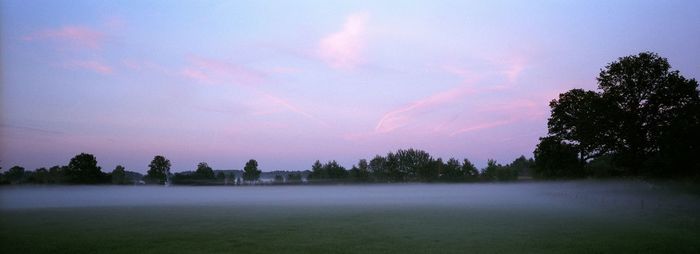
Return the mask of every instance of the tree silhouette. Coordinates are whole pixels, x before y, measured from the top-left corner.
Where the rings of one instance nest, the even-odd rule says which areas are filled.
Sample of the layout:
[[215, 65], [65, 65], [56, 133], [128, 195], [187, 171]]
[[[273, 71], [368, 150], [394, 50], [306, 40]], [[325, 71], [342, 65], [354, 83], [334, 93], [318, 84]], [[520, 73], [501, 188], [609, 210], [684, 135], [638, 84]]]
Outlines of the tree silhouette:
[[205, 162], [200, 162], [197, 166], [195, 173], [197, 177], [197, 178], [204, 179], [216, 179], [215, 174], [212, 168], [208, 166], [209, 165]]
[[258, 168], [258, 164], [256, 160], [252, 159], [246, 163], [244, 167], [243, 178], [246, 181], [251, 182], [255, 182], [259, 179], [261, 172]]
[[111, 174], [111, 180], [113, 184], [126, 184], [128, 183], [128, 179], [126, 177], [126, 173], [125, 168], [121, 165], [117, 165]]
[[109, 181], [106, 174], [104, 174], [99, 166], [97, 166], [97, 161], [95, 155], [84, 153], [80, 153], [82, 154], [77, 155], [71, 159], [68, 165], [66, 174], [68, 175], [69, 181], [73, 183], [86, 184], [92, 184], [104, 182]]
[[161, 155], [156, 155], [149, 165], [149, 169], [147, 173], [147, 178], [148, 180], [158, 184], [164, 184], [168, 175], [170, 174], [170, 169], [171, 165], [170, 161]]

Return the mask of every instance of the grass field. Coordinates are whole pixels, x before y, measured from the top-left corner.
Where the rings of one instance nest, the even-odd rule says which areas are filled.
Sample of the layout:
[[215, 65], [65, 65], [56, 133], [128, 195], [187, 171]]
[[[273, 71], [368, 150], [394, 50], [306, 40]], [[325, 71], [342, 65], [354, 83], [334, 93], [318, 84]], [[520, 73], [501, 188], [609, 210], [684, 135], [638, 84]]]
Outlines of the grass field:
[[[447, 202], [380, 202], [358, 203], [343, 201], [335, 202], [267, 203], [243, 202], [232, 204], [215, 202], [178, 204], [63, 207], [22, 208], [2, 209], [0, 213], [0, 252], [5, 253], [700, 253], [700, 227], [693, 211], [665, 212], [652, 209], [652, 201], [647, 201], [646, 208], [623, 204], [602, 206], [573, 193], [574, 202], [555, 195], [548, 196], [523, 187], [531, 198], [539, 196], [548, 202], [529, 201], [518, 195], [518, 202], [496, 196], [476, 202], [454, 205]], [[510, 185], [508, 190], [497, 195], [516, 195], [518, 185]], [[495, 186], [471, 187], [467, 190], [494, 191]], [[245, 191], [270, 191], [281, 192], [275, 187], [264, 187]], [[410, 195], [419, 199], [432, 197], [429, 195]], [[456, 185], [447, 188], [457, 190], [462, 188]], [[356, 187], [343, 187], [345, 192]]]

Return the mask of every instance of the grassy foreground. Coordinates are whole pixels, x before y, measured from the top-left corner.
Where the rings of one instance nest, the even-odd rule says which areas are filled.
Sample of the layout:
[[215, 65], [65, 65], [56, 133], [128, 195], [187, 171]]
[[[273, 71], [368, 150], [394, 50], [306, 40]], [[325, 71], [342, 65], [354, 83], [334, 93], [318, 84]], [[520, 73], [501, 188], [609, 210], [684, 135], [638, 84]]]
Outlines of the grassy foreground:
[[402, 206], [290, 206], [149, 206], [127, 207], [24, 209], [0, 211], [0, 253], [495, 253], [700, 253], [700, 227], [695, 223], [687, 223], [667, 218], [654, 218], [642, 216], [611, 216], [600, 213], [549, 210], [541, 208], [498, 209], [491, 208]]

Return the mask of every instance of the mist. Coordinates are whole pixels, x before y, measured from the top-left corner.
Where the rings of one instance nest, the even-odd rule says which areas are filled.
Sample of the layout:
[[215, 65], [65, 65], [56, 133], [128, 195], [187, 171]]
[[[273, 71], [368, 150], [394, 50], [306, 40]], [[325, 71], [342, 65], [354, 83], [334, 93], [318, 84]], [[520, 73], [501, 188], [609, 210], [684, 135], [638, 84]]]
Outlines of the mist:
[[610, 213], [641, 214], [695, 213], [700, 210], [700, 201], [697, 196], [678, 193], [667, 186], [651, 184], [643, 181], [568, 181], [562, 182], [506, 183], [460, 184], [424, 184], [288, 186], [209, 187], [205, 186], [39, 186], [4, 187], [0, 193], [0, 209], [5, 210], [51, 208], [88, 207], [176, 206], [200, 206], [261, 207], [272, 206], [295, 207], [319, 206], [392, 207], [402, 206], [419, 207], [437, 207], [506, 209], [569, 210]]

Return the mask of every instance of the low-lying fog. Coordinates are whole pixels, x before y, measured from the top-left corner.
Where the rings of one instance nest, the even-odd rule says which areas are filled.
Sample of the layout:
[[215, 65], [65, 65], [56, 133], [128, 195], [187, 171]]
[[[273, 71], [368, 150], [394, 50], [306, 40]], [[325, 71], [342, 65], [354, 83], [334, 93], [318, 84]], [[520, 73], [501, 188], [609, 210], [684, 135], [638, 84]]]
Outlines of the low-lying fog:
[[670, 191], [655, 185], [639, 181], [610, 182], [588, 181], [573, 181], [569, 182], [517, 183], [492, 184], [488, 183], [468, 184], [397, 184], [381, 185], [275, 186], [247, 186], [243, 187], [213, 186], [36, 186], [4, 187], [0, 188], [0, 210], [32, 208], [172, 205], [196, 206], [200, 205], [249, 206], [281, 205], [302, 206], [334, 206], [339, 205], [362, 206], [453, 206], [457, 207], [561, 209], [570, 208], [579, 209], [616, 210], [648, 212], [678, 211], [694, 213], [700, 210], [700, 199], [696, 196]]

